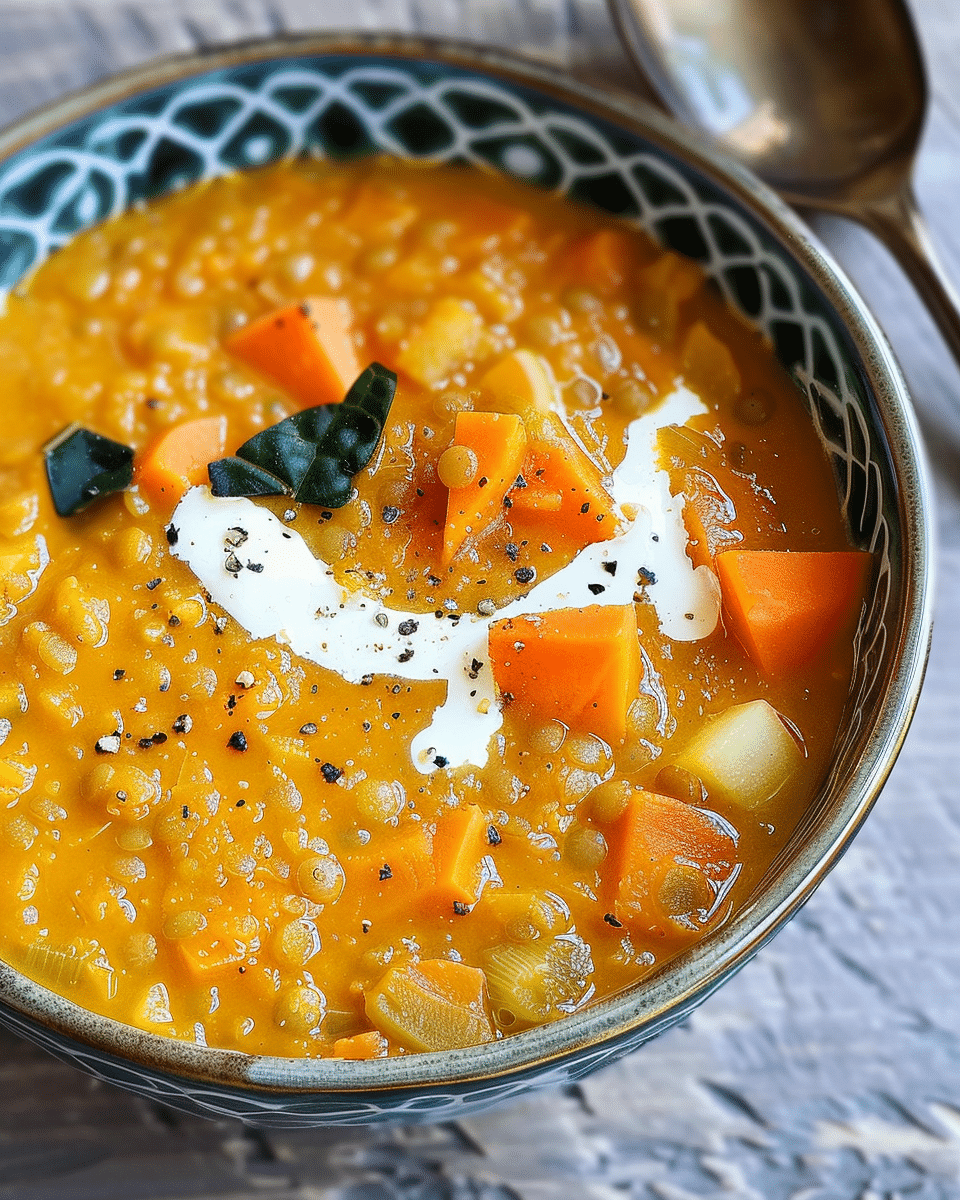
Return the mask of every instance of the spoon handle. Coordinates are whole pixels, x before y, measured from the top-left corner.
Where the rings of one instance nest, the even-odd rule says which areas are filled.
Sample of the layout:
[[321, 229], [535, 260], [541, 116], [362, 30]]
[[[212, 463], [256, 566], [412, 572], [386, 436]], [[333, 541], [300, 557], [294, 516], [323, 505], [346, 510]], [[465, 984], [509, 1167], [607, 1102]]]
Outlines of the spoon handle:
[[881, 199], [857, 206], [850, 215], [861, 222], [883, 241], [913, 283], [934, 319], [950, 350], [960, 365], [960, 295], [947, 276], [932, 242], [927, 225], [918, 207], [910, 182], [906, 181], [900, 189]]

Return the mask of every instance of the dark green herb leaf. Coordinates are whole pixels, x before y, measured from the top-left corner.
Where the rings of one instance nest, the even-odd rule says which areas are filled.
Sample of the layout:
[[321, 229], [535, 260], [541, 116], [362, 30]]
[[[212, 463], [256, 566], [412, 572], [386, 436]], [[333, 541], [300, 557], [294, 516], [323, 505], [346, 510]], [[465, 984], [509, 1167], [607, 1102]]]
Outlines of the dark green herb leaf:
[[131, 483], [133, 470], [133, 449], [75, 424], [66, 428], [44, 447], [45, 464], [48, 481], [56, 512], [63, 517], [75, 514], [100, 497], [123, 490]]
[[209, 463], [208, 470], [212, 495], [216, 497], [258, 496], [292, 494], [292, 488], [285, 486], [284, 482], [269, 472], [238, 457], [231, 457]]
[[[236, 457], [209, 464], [212, 493], [216, 496], [292, 494], [297, 501], [336, 509], [348, 503], [353, 491], [352, 478], [368, 464], [380, 439], [395, 394], [397, 379], [395, 373], [375, 362], [358, 377], [341, 404], [316, 406], [302, 411], [255, 435], [236, 450]], [[249, 464], [249, 475], [242, 470], [244, 463]]]

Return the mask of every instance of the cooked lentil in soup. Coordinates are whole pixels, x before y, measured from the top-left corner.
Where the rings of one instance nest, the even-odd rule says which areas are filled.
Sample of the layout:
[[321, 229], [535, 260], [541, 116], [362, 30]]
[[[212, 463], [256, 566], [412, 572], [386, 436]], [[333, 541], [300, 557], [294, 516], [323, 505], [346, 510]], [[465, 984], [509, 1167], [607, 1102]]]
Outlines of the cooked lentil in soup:
[[[728, 918], [762, 878], [822, 781], [845, 700], [870, 558], [849, 548], [828, 465], [799, 395], [761, 339], [726, 308], [695, 266], [596, 212], [492, 176], [373, 159], [350, 167], [299, 161], [194, 187], [80, 235], [11, 296], [0, 324], [6, 393], [0, 442], [0, 576], [4, 599], [0, 693], [0, 954], [35, 980], [93, 1010], [156, 1033], [254, 1053], [367, 1057], [477, 1044], [544, 1023], [639, 981]], [[294, 413], [338, 403], [369, 363], [399, 386], [367, 464], [338, 475], [342, 506], [230, 488], [255, 459], [235, 452]], [[73, 422], [133, 451], [133, 483], [59, 517], [45, 474], [64, 446], [42, 447]]]

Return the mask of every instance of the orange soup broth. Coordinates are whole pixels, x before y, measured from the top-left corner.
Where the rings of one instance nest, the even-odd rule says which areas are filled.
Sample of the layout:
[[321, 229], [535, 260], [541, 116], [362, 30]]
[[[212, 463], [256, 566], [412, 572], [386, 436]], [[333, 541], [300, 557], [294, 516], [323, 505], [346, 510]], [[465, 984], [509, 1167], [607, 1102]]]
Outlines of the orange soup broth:
[[[176, 422], [210, 413], [228, 418], [227, 452], [298, 406], [224, 350], [223, 338], [255, 316], [307, 296], [338, 295], [350, 303], [358, 359], [398, 368], [401, 381], [384, 441], [345, 507], [333, 512], [298, 505], [292, 526], [347, 584], [358, 579], [375, 595], [411, 612], [474, 611], [483, 599], [502, 606], [523, 592], [515, 571], [529, 564], [542, 578], [574, 556], [575, 545], [551, 548], [506, 520], [446, 567], [441, 561], [446, 492], [435, 471], [459, 411], [500, 406], [476, 381], [509, 350], [526, 346], [550, 362], [579, 440], [605, 474], [623, 458], [625, 425], [685, 380], [710, 411], [662, 442], [673, 490], [699, 495], [717, 548], [839, 550], [848, 547], [831, 474], [800, 398], [758, 335], [734, 316], [691, 267], [598, 213], [491, 176], [375, 160], [346, 167], [303, 162], [230, 177], [176, 194], [80, 235], [17, 290], [0, 322], [6, 393], [0, 444], [0, 528], [4, 591], [0, 840], [0, 953], [21, 971], [94, 1011], [158, 1033], [258, 1054], [331, 1055], [336, 1040], [371, 1029], [363, 1001], [390, 965], [446, 957], [478, 967], [498, 944], [531, 937], [528, 897], [551, 897], [553, 933], [573, 934], [582, 954], [578, 987], [551, 992], [542, 1021], [637, 982], [690, 943], [685, 930], [651, 941], [611, 921], [610, 853], [618, 807], [598, 785], [611, 775], [659, 792], [674, 753], [711, 712], [764, 697], [799, 730], [806, 752], [800, 769], [772, 802], [752, 812], [705, 801], [737, 829], [740, 875], [706, 927], [713, 928], [748, 895], [788, 837], [824, 774], [848, 689], [849, 646], [776, 685], [763, 678], [722, 625], [700, 642], [675, 642], [661, 635], [648, 588], [637, 595], [637, 627], [669, 712], [664, 722], [652, 691], [636, 697], [623, 745], [506, 713], [488, 765], [418, 773], [408, 747], [443, 697], [443, 685], [378, 675], [358, 686], [222, 619], [187, 566], [170, 555], [165, 530], [174, 506], [151, 503], [136, 486], [65, 520], [55, 516], [44, 476], [42, 444], [73, 420], [142, 451]], [[418, 902], [418, 869], [433, 831], [465, 804], [483, 811], [493, 876], [469, 913]], [[437, 380], [418, 381], [403, 369], [405, 348], [439, 301], [453, 297], [481, 318], [470, 351]], [[530, 1023], [494, 1003], [499, 1036]], [[118, 753], [97, 754], [98, 739], [120, 732]], [[724, 501], [734, 514], [710, 525], [708, 508]], [[280, 516], [292, 507], [283, 499], [261, 501]], [[248, 747], [240, 754], [227, 741], [239, 729]]]

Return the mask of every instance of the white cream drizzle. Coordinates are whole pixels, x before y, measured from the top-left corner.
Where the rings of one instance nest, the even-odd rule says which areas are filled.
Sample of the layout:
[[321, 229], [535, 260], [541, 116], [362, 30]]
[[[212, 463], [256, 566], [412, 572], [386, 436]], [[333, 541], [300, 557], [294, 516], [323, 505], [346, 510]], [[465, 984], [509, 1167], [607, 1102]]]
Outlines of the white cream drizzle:
[[[503, 724], [487, 652], [488, 622], [560, 608], [632, 603], [641, 567], [657, 578], [647, 589], [664, 634], [674, 640], [698, 640], [714, 630], [719, 616], [719, 598], [714, 573], [705, 567], [694, 569], [687, 555], [681, 499], [670, 496], [668, 475], [657, 468], [656, 432], [665, 425], [682, 424], [706, 409], [691, 391], [679, 387], [659, 407], [629, 424], [626, 456], [614, 473], [610, 490], [619, 506], [635, 505], [638, 514], [616, 538], [586, 546], [573, 561], [491, 617], [466, 612], [454, 618], [392, 609], [367, 592], [342, 587], [328, 564], [314, 557], [298, 533], [249, 499], [214, 499], [205, 487], [193, 488], [183, 497], [171, 520], [179, 535], [171, 553], [186, 563], [214, 599], [256, 639], [273, 637], [299, 655], [335, 671], [350, 683], [359, 684], [366, 675], [383, 674], [414, 680], [446, 679], [447, 699], [435, 709], [431, 723], [410, 745], [416, 769], [427, 774], [440, 765], [486, 764], [489, 739]], [[244, 566], [232, 574], [225, 565], [231, 552]], [[238, 527], [247, 534], [241, 545], [231, 545]], [[593, 595], [588, 585], [601, 584], [605, 590]], [[377, 614], [387, 617], [386, 628], [376, 623]], [[613, 575], [602, 564], [617, 562]], [[411, 649], [414, 655], [403, 662], [399, 657]]]

